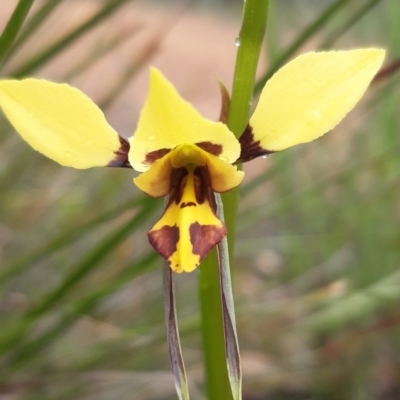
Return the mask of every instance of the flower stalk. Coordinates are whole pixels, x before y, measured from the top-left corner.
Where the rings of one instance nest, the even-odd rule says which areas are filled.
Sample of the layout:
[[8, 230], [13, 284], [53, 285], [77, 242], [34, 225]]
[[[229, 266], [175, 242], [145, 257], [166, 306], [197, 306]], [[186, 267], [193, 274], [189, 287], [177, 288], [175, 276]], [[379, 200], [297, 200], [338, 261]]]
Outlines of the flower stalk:
[[[204, 348], [207, 393], [210, 400], [227, 399], [241, 399], [241, 375], [235, 323], [231, 288], [229, 258], [233, 257], [235, 229], [239, 192], [238, 188], [221, 195], [228, 235], [219, 249], [219, 257], [224, 257], [222, 264], [213, 251], [204, 261], [200, 271], [200, 296], [202, 321], [203, 350]], [[243, 131], [248, 121], [249, 112], [252, 101], [253, 88], [260, 51], [266, 28], [269, 0], [247, 0], [244, 4], [242, 25], [237, 43], [238, 47], [232, 93], [227, 122], [228, 127], [238, 138]], [[227, 328], [231, 332], [227, 341]], [[231, 357], [227, 354], [232, 354], [231, 349], [236, 356]], [[228, 299], [224, 297], [229, 290]], [[224, 350], [229, 343], [229, 349]], [[221, 290], [226, 293], [221, 295]], [[236, 364], [232, 361], [236, 358]]]

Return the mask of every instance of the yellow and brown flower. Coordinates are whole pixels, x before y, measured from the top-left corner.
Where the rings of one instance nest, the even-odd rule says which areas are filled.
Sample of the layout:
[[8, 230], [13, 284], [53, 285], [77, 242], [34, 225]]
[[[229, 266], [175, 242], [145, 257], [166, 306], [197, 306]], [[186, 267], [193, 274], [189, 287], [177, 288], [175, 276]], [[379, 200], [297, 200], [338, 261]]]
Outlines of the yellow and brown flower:
[[136, 133], [128, 140], [120, 137], [108, 124], [99, 108], [81, 92], [67, 85], [34, 79], [0, 81], [0, 106], [12, 125], [33, 148], [62, 165], [81, 169], [99, 166], [122, 167], [132, 168], [141, 173], [133, 182], [144, 192], [153, 197], [168, 196], [166, 208], [160, 219], [148, 233], [150, 243], [169, 263], [174, 272], [191, 271], [197, 267], [213, 246], [219, 243], [226, 234], [226, 227], [216, 216], [212, 192], [223, 193], [239, 185], [245, 175], [232, 164], [249, 161], [260, 156], [282, 150], [297, 144], [312, 141], [333, 128], [359, 101], [383, 61], [385, 51], [374, 49], [349, 51], [309, 53], [300, 56], [279, 70], [265, 85], [257, 106], [243, 134], [238, 140], [223, 122], [209, 121], [200, 115], [191, 105], [181, 98], [175, 89], [158, 70], [151, 69], [149, 95], [140, 116]]

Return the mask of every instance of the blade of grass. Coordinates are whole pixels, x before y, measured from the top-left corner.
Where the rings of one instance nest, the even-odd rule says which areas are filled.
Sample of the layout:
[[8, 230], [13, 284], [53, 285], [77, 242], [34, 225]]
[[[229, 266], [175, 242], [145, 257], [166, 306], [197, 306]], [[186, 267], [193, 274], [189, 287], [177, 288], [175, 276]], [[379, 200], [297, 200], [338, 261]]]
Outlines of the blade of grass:
[[321, 28], [325, 26], [325, 23], [331, 19], [334, 15], [340, 11], [345, 4], [351, 0], [337, 0], [333, 3], [310, 24], [303, 32], [298, 35], [296, 40], [288, 47], [261, 78], [257, 82], [254, 88], [254, 95], [259, 94], [265, 84], [280, 67], [283, 66], [304, 43], [318, 32]]
[[60, 285], [46, 295], [38, 304], [28, 311], [11, 326], [6, 332], [2, 332], [0, 340], [0, 354], [4, 353], [14, 346], [19, 341], [29, 327], [39, 318], [58, 303], [64, 297], [85, 277], [98, 266], [99, 263], [114, 250], [114, 248], [122, 242], [148, 218], [159, 203], [154, 201], [150, 201], [145, 204], [142, 210], [131, 220], [126, 223], [116, 232], [108, 236], [100, 242], [95, 248], [88, 252], [86, 256], [76, 268], [68, 275], [63, 279]]
[[110, 106], [114, 101], [126, 87], [128, 83], [144, 65], [148, 63], [149, 59], [156, 54], [164, 40], [168, 37], [168, 33], [172, 30], [181, 17], [186, 8], [185, 6], [182, 10], [178, 10], [167, 18], [164, 22], [160, 24], [158, 31], [154, 33], [152, 37], [147, 41], [146, 46], [142, 48], [140, 53], [136, 54], [135, 58], [125, 69], [114, 85], [103, 99], [99, 101], [100, 108], [104, 109]]
[[141, 207], [149, 200], [143, 196], [137, 196], [130, 200], [111, 209], [79, 226], [75, 227], [69, 231], [60, 234], [48, 242], [42, 247], [34, 251], [33, 253], [25, 254], [13, 261], [10, 265], [1, 267], [3, 268], [0, 274], [0, 287], [4, 285], [11, 278], [27, 268], [32, 266], [36, 263], [43, 260], [58, 251], [82, 238], [85, 234], [90, 232], [94, 228], [117, 217], [119, 215], [129, 209], [133, 209], [137, 207]]
[[[399, 150], [399, 146], [391, 146], [368, 158], [357, 160], [352, 164], [348, 165], [339, 171], [334, 172], [332, 175], [326, 176], [316, 182], [312, 182], [309, 186], [303, 187], [299, 190], [280, 198], [270, 205], [264, 205], [257, 207], [252, 207], [243, 211], [243, 218], [241, 218], [239, 226], [241, 230], [251, 227], [259, 221], [272, 215], [277, 215], [285, 212], [291, 207], [304, 201], [317, 187], [321, 188], [327, 186], [332, 183], [333, 180], [338, 180], [352, 174], [354, 174], [365, 169], [368, 164], [375, 165], [381, 162], [385, 162], [391, 153], [396, 154]], [[246, 196], [249, 192], [245, 192]]]
[[25, 24], [12, 46], [8, 52], [5, 61], [8, 61], [15, 52], [35, 31], [43, 22], [51, 13], [57, 6], [61, 4], [61, 0], [49, 0], [31, 17], [29, 19]]
[[390, 64], [386, 65], [377, 73], [372, 82], [372, 84], [374, 84], [382, 81], [391, 77], [391, 75], [392, 75], [400, 70], [400, 58], [398, 58], [390, 63]]
[[330, 49], [334, 43], [343, 35], [364, 16], [369, 11], [382, 0], [371, 0], [364, 4], [351, 15], [343, 22], [339, 28], [338, 28], [325, 39], [322, 44], [318, 46], [318, 50]]
[[131, 0], [116, 0], [114, 1], [110, 1], [98, 12], [77, 28], [63, 37], [55, 43], [47, 47], [40, 53], [29, 60], [21, 67], [11, 72], [10, 75], [16, 78], [20, 78], [30, 74], [47, 62], [57, 54], [66, 48], [83, 35], [96, 26], [106, 18], [110, 17], [115, 12], [125, 3]]
[[121, 45], [131, 38], [134, 34], [140, 32], [141, 26], [137, 24], [121, 34], [117, 34], [105, 43], [101, 43], [98, 47], [94, 48], [81, 62], [73, 66], [63, 77], [60, 81], [68, 82], [82, 73], [94, 64], [103, 57], [115, 50]]
[[[159, 258], [155, 251], [145, 255], [139, 260], [129, 264], [120, 274], [111, 281], [96, 289], [71, 305], [67, 305], [63, 311], [60, 320], [51, 328], [39, 337], [32, 341], [17, 346], [13, 355], [9, 363], [10, 365], [7, 369], [7, 375], [11, 374], [25, 366], [42, 350], [47, 347], [75, 321], [82, 315], [91, 311], [107, 296], [117, 291], [122, 285], [143, 273], [156, 263]], [[6, 374], [2, 376], [5, 378]]]
[[30, 9], [34, 2], [34, 0], [20, 0], [6, 26], [0, 38], [0, 67], [1, 67], [7, 54], [14, 42], [21, 28]]
[[369, 314], [373, 311], [383, 306], [390, 306], [398, 303], [400, 296], [400, 270], [384, 277], [379, 281], [362, 290], [351, 293], [338, 300], [321, 311], [318, 311], [309, 317], [303, 320], [299, 327], [301, 329], [310, 330], [316, 332], [325, 332], [334, 330], [355, 319]]

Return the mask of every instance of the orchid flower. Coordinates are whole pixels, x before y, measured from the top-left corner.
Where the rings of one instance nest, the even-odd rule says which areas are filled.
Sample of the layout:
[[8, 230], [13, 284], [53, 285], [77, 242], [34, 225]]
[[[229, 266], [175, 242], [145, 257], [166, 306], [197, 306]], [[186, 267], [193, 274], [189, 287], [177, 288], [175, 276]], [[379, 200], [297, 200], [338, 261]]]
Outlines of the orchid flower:
[[224, 223], [216, 216], [213, 194], [229, 191], [241, 183], [245, 174], [234, 165], [316, 139], [336, 126], [360, 99], [383, 61], [385, 51], [377, 49], [360, 49], [362, 50], [310, 53], [301, 55], [279, 70], [265, 85], [256, 108], [243, 134], [237, 139], [224, 123], [211, 121], [203, 117], [188, 103], [182, 99], [170, 82], [157, 69], [151, 69], [149, 94], [140, 116], [136, 132], [129, 140], [121, 137], [108, 125], [102, 112], [91, 100], [78, 90], [67, 85], [34, 79], [0, 81], [0, 107], [15, 129], [34, 149], [62, 165], [82, 169], [100, 166], [132, 168], [142, 174], [133, 179], [137, 187], [151, 197], [168, 196], [165, 212], [148, 233], [150, 243], [175, 272], [193, 271], [213, 247], [221, 241], [227, 233]]

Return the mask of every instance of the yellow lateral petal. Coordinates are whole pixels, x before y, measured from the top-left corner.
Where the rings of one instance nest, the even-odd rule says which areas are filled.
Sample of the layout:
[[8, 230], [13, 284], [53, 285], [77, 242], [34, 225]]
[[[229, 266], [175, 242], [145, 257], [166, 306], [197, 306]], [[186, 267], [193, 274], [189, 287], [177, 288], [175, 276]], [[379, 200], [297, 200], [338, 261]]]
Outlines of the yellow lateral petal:
[[226, 227], [216, 216], [211, 206], [206, 174], [207, 170], [203, 167], [191, 167], [187, 170], [181, 167], [181, 180], [171, 195], [169, 203], [163, 215], [148, 233], [150, 243], [169, 263], [172, 269], [177, 272], [191, 272], [196, 268], [212, 248], [221, 241], [226, 234]]
[[256, 109], [250, 120], [254, 142], [260, 141], [259, 146], [270, 151], [279, 151], [297, 144], [312, 141], [336, 126], [361, 98], [373, 77], [381, 66], [384, 56], [384, 51], [377, 49], [362, 49], [360, 50], [331, 52], [311, 53], [301, 55], [278, 71], [265, 85]]
[[43, 80], [31, 79], [26, 79], [21, 81], [5, 80], [0, 82], [0, 105], [4, 113], [16, 130], [33, 148], [62, 165], [81, 169], [99, 166], [106, 166], [116, 158], [116, 153], [121, 147], [119, 137], [115, 131], [108, 125], [102, 112], [91, 100], [77, 89], [71, 87], [66, 84], [57, 84]]
[[210, 183], [211, 187], [215, 192], [220, 193], [226, 192], [232, 189], [240, 184], [244, 177], [244, 172], [240, 170], [237, 170], [237, 167], [226, 162], [211, 154], [204, 152], [207, 156], [207, 160], [206, 164], [210, 177]]
[[171, 157], [171, 153], [169, 153], [153, 163], [151, 167], [148, 171], [144, 172], [133, 180], [136, 186], [142, 191], [148, 195], [155, 198], [162, 197], [166, 195], [170, 192], [170, 180], [172, 172]]
[[238, 157], [240, 152], [239, 142], [223, 123], [210, 121], [201, 116], [189, 103], [182, 99], [176, 90], [159, 71], [153, 68], [150, 72], [150, 87], [148, 97], [141, 113], [136, 132], [130, 140], [131, 144], [131, 150], [129, 154], [130, 164], [138, 171], [146, 171], [154, 160], [148, 158], [148, 154], [161, 149], [172, 149], [183, 143], [195, 144], [200, 143], [206, 143], [202, 148], [206, 149], [209, 143], [220, 150], [219, 157], [232, 164]]
[[220, 193], [228, 191], [240, 184], [244, 176], [244, 171], [238, 171], [236, 166], [233, 166], [213, 155], [192, 144], [181, 144], [164, 156], [156, 161], [151, 165], [150, 169], [144, 172], [133, 180], [140, 190], [153, 197], [161, 197], [167, 195], [171, 189], [171, 179], [173, 172], [177, 169], [189, 166], [206, 166], [208, 171], [210, 181], [209, 184], [213, 191]]

